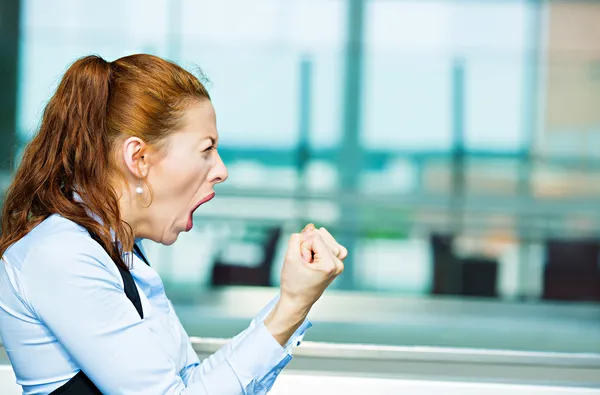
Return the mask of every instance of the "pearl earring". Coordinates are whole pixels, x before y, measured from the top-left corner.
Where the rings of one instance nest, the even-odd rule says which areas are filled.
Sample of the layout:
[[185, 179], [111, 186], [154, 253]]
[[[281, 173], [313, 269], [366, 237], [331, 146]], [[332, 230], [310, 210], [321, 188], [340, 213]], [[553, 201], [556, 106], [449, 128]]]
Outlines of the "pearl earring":
[[144, 194], [143, 193], [143, 189], [140, 184], [139, 186], [137, 186], [135, 190], [138, 195]]

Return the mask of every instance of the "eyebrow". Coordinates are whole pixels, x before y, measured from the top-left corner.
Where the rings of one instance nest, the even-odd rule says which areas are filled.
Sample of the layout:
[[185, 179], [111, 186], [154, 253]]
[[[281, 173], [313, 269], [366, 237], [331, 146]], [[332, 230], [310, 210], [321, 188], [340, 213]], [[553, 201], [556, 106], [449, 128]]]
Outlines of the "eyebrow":
[[209, 140], [210, 140], [212, 145], [216, 145], [217, 143], [217, 139], [213, 136], [206, 136], [208, 137], [204, 137], [199, 141], [202, 142], [203, 142], [208, 139]]

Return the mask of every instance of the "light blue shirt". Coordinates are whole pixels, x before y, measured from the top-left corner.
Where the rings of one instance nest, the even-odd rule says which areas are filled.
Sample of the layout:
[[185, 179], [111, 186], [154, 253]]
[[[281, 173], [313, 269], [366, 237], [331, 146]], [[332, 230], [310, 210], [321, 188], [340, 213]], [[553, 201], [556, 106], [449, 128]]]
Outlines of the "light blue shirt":
[[162, 281], [156, 271], [132, 254], [133, 266], [131, 272], [139, 292], [144, 314], [142, 320], [124, 292], [123, 282], [117, 267], [100, 245], [93, 241], [83, 227], [57, 215], [52, 215], [6, 251], [0, 271], [0, 335], [24, 394], [47, 394], [66, 383], [81, 369], [104, 394], [206, 394], [211, 395], [264, 394], [269, 390], [280, 372], [291, 359], [291, 344], [298, 344], [311, 322], [305, 321], [292, 337], [286, 347], [281, 347], [262, 323], [276, 302], [276, 298], [260, 312], [247, 329], [213, 355], [201, 362], [192, 348], [190, 341], [165, 293]]

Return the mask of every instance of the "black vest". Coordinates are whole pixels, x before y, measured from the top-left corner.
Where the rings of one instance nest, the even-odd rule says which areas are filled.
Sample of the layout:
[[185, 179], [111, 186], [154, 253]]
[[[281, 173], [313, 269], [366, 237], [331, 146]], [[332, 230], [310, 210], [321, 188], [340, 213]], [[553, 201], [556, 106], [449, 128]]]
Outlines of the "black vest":
[[[62, 386], [53, 391], [50, 395], [102, 395], [102, 393], [86, 375], [83, 371], [79, 371], [75, 376]], [[118, 266], [119, 271], [123, 280], [125, 294], [135, 307], [141, 318], [143, 318], [143, 311], [139, 294], [132, 276], [130, 272]], [[147, 260], [137, 245], [134, 243], [134, 253], [147, 264], [149, 265]], [[92, 238], [101, 245], [99, 238], [90, 232]]]

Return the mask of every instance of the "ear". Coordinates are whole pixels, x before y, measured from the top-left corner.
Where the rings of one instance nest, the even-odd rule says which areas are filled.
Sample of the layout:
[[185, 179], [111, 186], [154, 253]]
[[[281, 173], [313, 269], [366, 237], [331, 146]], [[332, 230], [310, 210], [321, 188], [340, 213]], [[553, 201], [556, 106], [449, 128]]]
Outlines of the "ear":
[[148, 173], [148, 164], [149, 164], [147, 156], [148, 152], [147, 145], [144, 141], [136, 137], [129, 137], [122, 143], [122, 150], [124, 162], [126, 167], [134, 178], [142, 179], [146, 177]]

